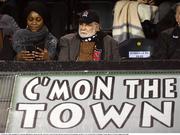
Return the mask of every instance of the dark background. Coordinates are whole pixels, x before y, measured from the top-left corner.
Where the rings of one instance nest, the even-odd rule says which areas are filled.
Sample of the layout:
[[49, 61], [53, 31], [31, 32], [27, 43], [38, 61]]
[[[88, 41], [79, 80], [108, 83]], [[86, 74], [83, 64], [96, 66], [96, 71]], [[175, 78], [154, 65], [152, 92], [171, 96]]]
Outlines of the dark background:
[[[58, 38], [65, 34], [76, 31], [77, 30], [78, 22], [78, 13], [79, 13], [86, 9], [94, 9], [99, 15], [102, 29], [108, 33], [111, 34], [112, 29], [113, 15], [113, 8], [117, 0], [34, 0], [35, 1], [41, 1], [45, 3], [46, 4], [49, 11], [49, 21], [48, 26], [50, 31]], [[26, 7], [28, 2], [33, 0], [7, 0], [7, 2], [0, 2], [1, 6], [1, 13], [6, 13], [14, 17], [15, 19], [18, 23], [21, 28], [25, 28], [26, 26], [26, 20], [24, 17], [24, 10]], [[180, 0], [156, 0], [156, 5], [158, 6], [163, 2], [168, 1], [172, 3], [179, 2], [180, 2]], [[166, 21], [162, 21], [163, 24]], [[6, 3], [5, 6], [2, 4]], [[167, 21], [168, 23], [166, 24], [171, 24]]]

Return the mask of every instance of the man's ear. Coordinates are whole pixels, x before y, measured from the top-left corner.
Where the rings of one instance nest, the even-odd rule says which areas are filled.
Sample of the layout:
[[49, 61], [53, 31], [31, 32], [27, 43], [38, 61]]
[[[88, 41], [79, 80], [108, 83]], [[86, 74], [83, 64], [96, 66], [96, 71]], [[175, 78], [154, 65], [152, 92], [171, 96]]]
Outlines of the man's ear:
[[100, 31], [100, 24], [96, 23], [96, 31]]

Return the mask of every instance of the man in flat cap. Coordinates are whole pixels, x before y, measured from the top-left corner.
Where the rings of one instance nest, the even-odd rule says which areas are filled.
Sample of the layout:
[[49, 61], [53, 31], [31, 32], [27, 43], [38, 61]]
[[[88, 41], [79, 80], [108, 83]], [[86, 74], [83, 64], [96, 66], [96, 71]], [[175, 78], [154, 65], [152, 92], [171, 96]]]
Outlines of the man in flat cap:
[[83, 11], [80, 15], [78, 32], [69, 34], [64, 36], [60, 38], [59, 44], [60, 46], [59, 61], [79, 61], [83, 62], [100, 61], [118, 61], [119, 59], [118, 44], [112, 37], [103, 32], [100, 28], [100, 24], [99, 17], [95, 11], [91, 10], [85, 10], [87, 11]]

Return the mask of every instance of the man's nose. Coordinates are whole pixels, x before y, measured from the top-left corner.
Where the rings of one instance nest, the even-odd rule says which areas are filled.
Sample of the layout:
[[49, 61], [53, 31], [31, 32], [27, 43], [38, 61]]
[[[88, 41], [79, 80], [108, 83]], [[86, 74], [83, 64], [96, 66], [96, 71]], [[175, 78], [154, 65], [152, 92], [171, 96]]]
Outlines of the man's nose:
[[86, 25], [84, 24], [82, 24], [81, 27], [81, 29], [84, 29], [82, 30], [86, 29]]

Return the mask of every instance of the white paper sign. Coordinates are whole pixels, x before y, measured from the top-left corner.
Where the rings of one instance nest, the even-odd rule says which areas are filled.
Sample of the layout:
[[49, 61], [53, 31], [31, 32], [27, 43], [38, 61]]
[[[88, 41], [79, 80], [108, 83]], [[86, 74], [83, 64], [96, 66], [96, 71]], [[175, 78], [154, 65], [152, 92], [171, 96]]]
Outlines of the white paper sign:
[[150, 51], [129, 51], [129, 58], [149, 58], [151, 55]]
[[155, 132], [162, 133], [169, 133], [167, 132], [175, 133], [180, 132], [180, 120], [179, 116], [180, 112], [180, 100], [179, 96], [180, 84], [180, 74], [172, 74], [154, 73], [154, 74], [145, 72], [141, 74], [135, 74], [119, 72], [69, 72], [65, 73], [61, 73], [54, 75], [48, 75], [40, 76], [36, 75], [30, 76], [26, 75], [17, 77], [16, 83], [9, 114], [6, 131], [8, 133], [144, 133], [142, 132], [151, 133]]

